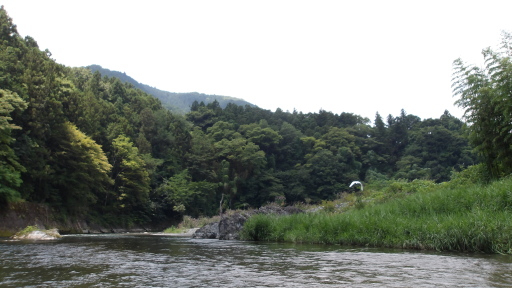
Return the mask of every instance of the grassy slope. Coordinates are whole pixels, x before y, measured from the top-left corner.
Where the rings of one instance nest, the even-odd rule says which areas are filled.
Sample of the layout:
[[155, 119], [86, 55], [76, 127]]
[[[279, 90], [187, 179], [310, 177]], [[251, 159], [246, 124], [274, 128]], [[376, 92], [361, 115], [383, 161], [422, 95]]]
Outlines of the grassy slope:
[[392, 199], [381, 204], [369, 205], [360, 209], [352, 209], [343, 213], [311, 213], [292, 215], [283, 217], [259, 215], [253, 217], [247, 221], [241, 234], [243, 239], [252, 240], [336, 244], [378, 247], [391, 247], [453, 251], [478, 251], [490, 253], [512, 253], [512, 179], [504, 179], [488, 185], [477, 184], [455, 187], [448, 185], [439, 185], [434, 189], [429, 189], [406, 196]]

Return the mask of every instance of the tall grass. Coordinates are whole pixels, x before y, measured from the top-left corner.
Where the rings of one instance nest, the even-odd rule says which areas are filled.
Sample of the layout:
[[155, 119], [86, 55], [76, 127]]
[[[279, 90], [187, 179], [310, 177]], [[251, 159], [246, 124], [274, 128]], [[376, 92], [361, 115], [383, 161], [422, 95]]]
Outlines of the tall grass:
[[284, 216], [266, 215], [255, 215], [246, 222], [241, 233], [242, 239], [251, 240], [338, 244], [377, 247], [394, 247], [414, 249], [426, 249], [448, 251], [463, 251], [512, 254], [512, 179], [506, 179], [486, 185], [476, 184], [456, 187], [441, 185], [435, 190], [430, 189], [375, 205], [368, 205], [359, 209], [353, 209], [343, 213], [308, 213]]

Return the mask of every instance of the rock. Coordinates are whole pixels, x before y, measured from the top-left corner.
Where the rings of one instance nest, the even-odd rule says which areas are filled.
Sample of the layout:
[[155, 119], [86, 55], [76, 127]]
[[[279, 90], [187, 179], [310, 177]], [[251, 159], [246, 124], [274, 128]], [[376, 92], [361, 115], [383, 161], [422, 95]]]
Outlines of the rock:
[[239, 233], [243, 227], [243, 226], [246, 221], [251, 215], [245, 214], [236, 213], [232, 215], [224, 218], [220, 220], [219, 225], [219, 240], [235, 240], [239, 239]]
[[219, 222], [213, 222], [215, 223], [210, 223], [195, 231], [194, 235], [193, 233], [193, 238], [213, 239], [214, 239], [218, 238], [219, 232]]
[[239, 240], [239, 233], [242, 229], [245, 222], [254, 214], [269, 214], [284, 215], [300, 213], [304, 212], [304, 211], [294, 206], [282, 207], [275, 205], [268, 205], [255, 210], [245, 211], [226, 216], [217, 223], [211, 223], [204, 226], [195, 232], [193, 236], [195, 238], [199, 238], [227, 240]]
[[16, 234], [12, 237], [12, 239], [17, 240], [54, 240], [58, 239], [62, 237], [59, 233], [57, 229], [43, 230], [41, 230], [37, 229], [32, 231], [26, 232], [22, 231]]

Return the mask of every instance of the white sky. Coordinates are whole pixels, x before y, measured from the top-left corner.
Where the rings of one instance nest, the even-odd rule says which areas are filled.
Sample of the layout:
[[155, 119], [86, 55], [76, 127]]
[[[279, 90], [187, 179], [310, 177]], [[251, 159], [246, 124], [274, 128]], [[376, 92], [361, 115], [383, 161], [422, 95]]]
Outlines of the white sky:
[[377, 110], [384, 118], [389, 114], [397, 116], [402, 108], [408, 113], [424, 118], [438, 118], [447, 108], [453, 116], [462, 117], [462, 111], [454, 106], [451, 88], [452, 61], [459, 57], [470, 63], [481, 63], [481, 49], [499, 46], [501, 30], [512, 30], [512, 1], [431, 1], [325, 1], [273, 0], [193, 1], [134, 1], [94, 0], [82, 1], [0, 0], [23, 36], [33, 36], [42, 50], [49, 49], [56, 61], [68, 66], [83, 66], [98, 64], [108, 69], [124, 72], [138, 81], [171, 92], [196, 92], [238, 97], [271, 111], [279, 107], [285, 111], [317, 112], [322, 109], [336, 113], [349, 112], [373, 119]]

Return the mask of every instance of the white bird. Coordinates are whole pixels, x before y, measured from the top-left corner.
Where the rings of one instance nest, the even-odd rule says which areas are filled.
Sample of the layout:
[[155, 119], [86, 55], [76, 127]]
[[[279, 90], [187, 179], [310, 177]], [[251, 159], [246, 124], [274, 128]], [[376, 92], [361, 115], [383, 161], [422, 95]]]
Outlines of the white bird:
[[363, 184], [359, 181], [353, 181], [350, 185], [349, 187], [351, 187], [358, 184], [359, 186], [360, 184], [361, 190], [362, 192], [363, 190]]

